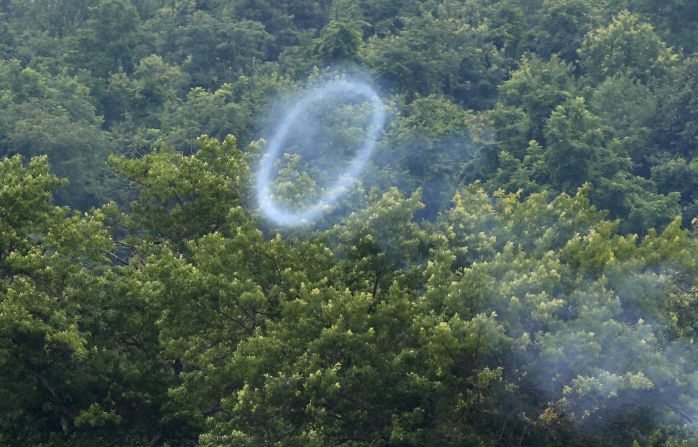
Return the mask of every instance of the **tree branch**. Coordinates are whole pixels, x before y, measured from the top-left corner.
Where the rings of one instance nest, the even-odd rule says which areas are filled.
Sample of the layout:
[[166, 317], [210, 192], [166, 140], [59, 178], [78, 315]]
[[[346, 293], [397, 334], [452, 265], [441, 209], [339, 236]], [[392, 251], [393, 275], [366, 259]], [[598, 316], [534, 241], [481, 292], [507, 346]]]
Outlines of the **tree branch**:
[[78, 412], [67, 405], [65, 401], [58, 393], [45, 376], [29, 368], [26, 368], [29, 373], [51, 394], [55, 402], [59, 407], [64, 416], [65, 416], [72, 420], [76, 418], [78, 414]]

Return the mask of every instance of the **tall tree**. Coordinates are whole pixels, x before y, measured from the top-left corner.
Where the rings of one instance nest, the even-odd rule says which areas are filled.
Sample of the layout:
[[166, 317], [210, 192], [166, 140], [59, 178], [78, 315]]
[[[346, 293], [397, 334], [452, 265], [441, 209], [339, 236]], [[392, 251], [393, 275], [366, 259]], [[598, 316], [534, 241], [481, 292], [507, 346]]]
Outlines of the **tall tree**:
[[587, 35], [579, 51], [580, 61], [585, 73], [593, 83], [597, 84], [606, 77], [621, 73], [625, 73], [646, 84], [656, 85], [663, 77], [667, 75], [670, 69], [677, 61], [677, 57], [656, 33], [651, 25], [643, 22], [638, 16], [627, 11], [621, 11], [608, 26], [600, 28]]

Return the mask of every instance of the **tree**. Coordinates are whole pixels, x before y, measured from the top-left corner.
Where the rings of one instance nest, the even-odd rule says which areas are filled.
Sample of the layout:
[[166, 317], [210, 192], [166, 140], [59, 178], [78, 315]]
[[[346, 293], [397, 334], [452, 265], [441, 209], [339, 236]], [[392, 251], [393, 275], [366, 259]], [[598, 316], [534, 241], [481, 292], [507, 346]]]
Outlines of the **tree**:
[[577, 49], [581, 47], [585, 35], [597, 25], [599, 13], [591, 3], [581, 0], [567, 0], [559, 1], [544, 0], [543, 5], [543, 10], [540, 15], [539, 21], [533, 32], [536, 51], [542, 58], [546, 59], [554, 54], [558, 54], [561, 60], [571, 63], [577, 61]]
[[100, 128], [102, 121], [91, 101], [89, 89], [75, 78], [63, 75], [54, 76], [21, 65], [18, 61], [0, 62], [0, 103], [3, 111], [0, 115], [0, 155], [21, 154], [28, 157], [46, 153], [57, 174], [71, 178], [72, 183], [56, 193], [60, 201], [80, 208], [87, 209], [98, 204], [108, 195], [110, 181], [106, 171], [105, 161], [109, 138]]
[[[294, 3], [290, 2], [279, 2], [275, 0], [236, 0], [235, 2], [229, 3], [231, 16], [253, 21], [261, 23], [267, 33], [274, 38], [269, 49], [271, 57], [279, 56], [284, 47], [298, 44], [299, 38], [299, 31], [293, 26], [294, 16], [288, 12], [288, 7]], [[316, 28], [321, 28], [321, 25]]]
[[99, 79], [106, 79], [109, 74], [123, 70], [130, 74], [134, 67], [134, 51], [138, 43], [140, 30], [140, 20], [137, 10], [129, 0], [104, 0], [90, 9], [90, 16], [72, 39], [74, 47], [69, 56], [70, 60], [77, 65], [89, 69], [93, 76]]
[[156, 240], [163, 239], [182, 250], [188, 240], [223, 229], [227, 224], [229, 213], [240, 206], [247, 193], [249, 173], [243, 154], [237, 149], [235, 137], [229, 136], [223, 144], [205, 137], [199, 138], [197, 154], [188, 157], [176, 152], [173, 147], [164, 146], [161, 151], [156, 151], [138, 159], [131, 159], [112, 157], [109, 163], [139, 190], [139, 200], [133, 204], [133, 218], [140, 228], [149, 232], [149, 237]]
[[526, 28], [526, 19], [524, 16], [524, 9], [518, 2], [508, 1], [496, 2], [492, 12], [488, 14], [487, 21], [490, 33], [497, 48], [500, 48], [506, 57], [511, 60], [515, 60], [519, 59], [528, 40], [528, 34]]
[[[698, 139], [696, 100], [695, 9], [686, 0], [521, 1], [509, 0], [0, 0], [0, 445], [43, 447], [300, 446], [689, 446], [698, 438], [698, 351]], [[355, 187], [302, 228], [278, 227], [256, 209], [253, 176], [264, 145], [297, 82], [309, 85], [342, 75], [372, 82], [384, 101], [388, 119]], [[270, 187], [277, 202], [298, 210], [330, 188], [363, 143], [372, 111], [367, 101], [333, 97], [315, 102], [288, 132]], [[346, 61], [341, 75], [330, 64]]]
[[698, 147], [698, 102], [693, 94], [697, 84], [696, 76], [698, 72], [698, 57], [694, 56], [685, 60], [679, 67], [677, 79], [667, 89], [660, 102], [657, 118], [658, 123], [656, 127], [658, 142], [671, 153], [691, 157], [697, 154], [696, 147]]
[[419, 16], [405, 18], [401, 31], [382, 38], [375, 36], [371, 37], [362, 58], [373, 69], [383, 74], [386, 79], [404, 91], [425, 96], [434, 93], [442, 93], [450, 95], [466, 106], [477, 109], [484, 108], [491, 104], [496, 93], [496, 87], [503, 79], [503, 66], [501, 52], [488, 41], [486, 35], [459, 20], [448, 18], [439, 18], [425, 12]]
[[667, 194], [680, 194], [680, 202], [683, 207], [683, 214], [685, 221], [690, 222], [698, 216], [698, 197], [697, 193], [698, 179], [698, 158], [688, 159], [680, 156], [678, 157], [663, 157], [658, 159], [656, 163], [652, 167], [652, 172], [651, 179], [656, 186], [658, 191]]
[[608, 128], [601, 125], [600, 120], [588, 111], [583, 98], [577, 97], [557, 106], [546, 123], [544, 134], [546, 145], [544, 156], [549, 175], [549, 182], [558, 191], [572, 192], [586, 182], [599, 177], [607, 177], [618, 171], [623, 165], [622, 154], [615, 154], [608, 150], [604, 150], [608, 143]]
[[223, 21], [212, 15], [203, 11], [196, 11], [188, 19], [186, 24], [181, 28], [177, 44], [181, 50], [182, 68], [191, 77], [189, 85], [207, 88], [216, 88], [226, 82], [234, 82], [240, 74], [251, 73], [255, 63], [265, 60], [272, 37], [259, 22], [249, 20]]
[[653, 181], [624, 172], [620, 172], [611, 177], [600, 179], [592, 195], [595, 203], [600, 207], [610, 210], [613, 217], [623, 218], [619, 229], [626, 233], [646, 234], [648, 228], [660, 228], [665, 226], [681, 213], [680, 202], [680, 193], [673, 189], [659, 189]]
[[419, 13], [419, 5], [413, 2], [406, 0], [378, 0], [374, 1], [364, 0], [334, 0], [333, 6], [341, 17], [350, 17], [355, 20], [364, 21], [371, 25], [367, 31], [370, 35], [376, 34], [382, 38], [401, 29], [403, 25], [401, 18], [414, 16]]
[[246, 146], [254, 136], [255, 126], [262, 127], [269, 125], [260, 118], [269, 106], [271, 98], [275, 98], [290, 85], [289, 77], [281, 75], [272, 66], [267, 69], [259, 70], [248, 76], [241, 76], [235, 82], [223, 85], [215, 91], [207, 91], [201, 87], [190, 89], [185, 98], [164, 119], [162, 140], [178, 148], [196, 147], [196, 139], [202, 135], [223, 139], [229, 134], [238, 135], [241, 147]]
[[108, 92], [116, 110], [111, 112], [115, 117], [124, 114], [124, 118], [133, 126], [152, 128], [157, 128], [161, 126], [160, 122], [166, 110], [171, 109], [183, 82], [183, 75], [179, 69], [166, 64], [160, 56], [150, 55], [139, 61], [131, 77], [123, 72], [112, 74], [109, 79]]
[[577, 88], [572, 72], [572, 66], [563, 62], [557, 56], [553, 56], [548, 62], [535, 57], [523, 58], [518, 70], [513, 73], [510, 79], [502, 84], [497, 105], [491, 113], [498, 149], [507, 151], [518, 158], [522, 158], [523, 152], [532, 139], [544, 144], [543, 129], [547, 119], [555, 108], [575, 95]]
[[597, 84], [607, 77], [620, 73], [624, 73], [647, 85], [657, 85], [676, 62], [677, 57], [655, 32], [652, 26], [642, 22], [638, 16], [623, 10], [607, 27], [600, 28], [588, 34], [579, 50], [580, 62], [585, 73], [593, 83]]
[[[190, 424], [173, 414], [165, 417], [166, 391], [173, 379], [158, 356], [158, 338], [153, 329], [153, 313], [148, 310], [146, 296], [130, 276], [137, 275], [137, 265], [120, 258], [105, 221], [115, 214], [111, 208], [88, 214], [74, 213], [50, 203], [53, 190], [63, 182], [50, 173], [46, 157], [34, 158], [27, 166], [16, 156], [0, 161], [0, 324], [3, 334], [0, 346], [0, 409], [4, 416], [0, 426], [0, 442], [20, 446], [45, 445], [142, 445], [149, 442], [161, 420], [172, 420], [172, 435], [187, 433], [182, 439], [191, 438]], [[117, 268], [112, 262], [124, 264]]]
[[84, 83], [88, 85], [99, 102], [100, 106], [100, 111], [104, 116], [107, 128], [116, 117], [110, 104], [111, 100], [107, 91], [107, 80], [110, 75], [122, 71], [128, 73], [133, 71], [137, 57], [137, 48], [141, 39], [141, 23], [136, 9], [129, 0], [104, 0], [90, 8], [90, 17], [80, 29], [68, 38], [67, 60], [76, 67], [86, 70], [89, 75], [81, 74]]
[[[386, 179], [388, 183], [397, 181], [402, 190], [411, 191], [421, 189], [421, 198], [427, 207], [426, 215], [433, 218], [442, 210], [447, 209], [454, 192], [473, 173], [469, 171], [478, 155], [486, 135], [482, 121], [478, 116], [440, 95], [433, 94], [425, 97], [418, 97], [403, 107], [402, 115], [386, 133], [386, 149], [375, 156], [380, 170], [385, 172], [386, 166], [390, 167], [392, 178]], [[368, 176], [381, 176], [379, 172]]]
[[354, 62], [358, 57], [359, 49], [362, 43], [362, 32], [354, 23], [331, 20], [321, 32], [316, 45], [317, 51], [322, 61], [328, 64], [335, 62]]
[[650, 158], [652, 154], [653, 145], [651, 139], [653, 122], [658, 114], [657, 105], [657, 98], [650, 88], [629, 76], [618, 74], [605, 80], [595, 88], [589, 100], [589, 110], [600, 118], [604, 125], [612, 129], [613, 136], [617, 140], [614, 144], [618, 151], [631, 156], [634, 163], [634, 171], [646, 176], [649, 172]]
[[649, 0], [632, 0], [631, 4], [635, 8], [645, 17], [654, 24], [658, 31], [666, 41], [670, 43], [676, 49], [682, 51], [686, 54], [694, 53], [698, 48], [698, 41], [695, 35], [689, 31], [695, 27], [698, 20], [695, 9], [691, 7], [690, 3], [681, 0], [671, 1], [657, 2]]
[[[609, 221], [589, 203], [589, 185], [570, 195], [532, 192], [525, 198], [500, 191], [491, 197], [477, 184], [459, 190], [451, 208], [432, 223], [414, 219], [422, 205], [417, 192], [407, 198], [395, 189], [369, 199], [369, 206], [324, 231], [282, 234], [266, 226], [242, 206], [249, 198], [247, 159], [230, 136], [224, 143], [202, 138], [199, 152], [186, 156], [165, 149], [135, 160], [115, 159], [112, 163], [137, 186], [132, 211], [123, 214], [113, 204], [83, 215], [50, 204], [51, 191], [61, 182], [50, 174], [44, 157], [24, 166], [18, 157], [0, 162], [0, 318], [7, 336], [0, 344], [1, 439], [19, 444], [89, 445], [96, 440], [105, 445], [256, 445], [274, 442], [290, 445], [355, 444], [448, 445], [502, 441], [534, 445], [563, 443], [576, 446], [641, 443], [659, 436], [678, 443], [691, 438], [688, 416], [695, 409], [694, 348], [687, 337], [692, 335], [697, 242], [676, 218], [661, 232], [650, 230], [645, 237], [618, 235], [618, 221]], [[557, 108], [549, 122], [582, 146], [595, 121], [579, 98]], [[571, 133], [570, 121], [582, 129]]]

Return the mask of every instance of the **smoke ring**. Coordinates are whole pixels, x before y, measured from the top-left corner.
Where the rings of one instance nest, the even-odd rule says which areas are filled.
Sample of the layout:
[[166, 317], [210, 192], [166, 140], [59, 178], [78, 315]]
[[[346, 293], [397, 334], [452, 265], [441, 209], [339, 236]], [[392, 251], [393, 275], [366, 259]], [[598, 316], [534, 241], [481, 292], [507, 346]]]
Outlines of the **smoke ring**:
[[[328, 82], [312, 90], [304, 97], [295, 103], [283, 118], [279, 126], [270, 141], [261, 161], [255, 183], [256, 195], [259, 208], [265, 217], [279, 225], [292, 227], [306, 225], [310, 223], [345, 193], [350, 185], [360, 174], [365, 164], [370, 157], [385, 121], [384, 105], [374, 90], [367, 83], [345, 80], [337, 80]], [[295, 122], [313, 103], [331, 95], [340, 95], [338, 94], [365, 97], [371, 104], [373, 111], [367, 135], [360, 149], [350, 163], [348, 168], [328, 189], [324, 196], [302, 210], [295, 212], [280, 206], [275, 202], [270, 187], [274, 162], [280, 154], [282, 146]]]

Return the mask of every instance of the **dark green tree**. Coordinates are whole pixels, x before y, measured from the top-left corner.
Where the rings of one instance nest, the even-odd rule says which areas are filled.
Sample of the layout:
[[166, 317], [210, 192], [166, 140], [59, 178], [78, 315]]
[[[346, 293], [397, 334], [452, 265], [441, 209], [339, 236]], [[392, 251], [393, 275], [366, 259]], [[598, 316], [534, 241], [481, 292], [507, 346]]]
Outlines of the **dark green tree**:
[[355, 23], [332, 20], [327, 25], [320, 33], [316, 46], [316, 50], [320, 58], [324, 63], [329, 64], [337, 62], [354, 62], [358, 58], [358, 54], [362, 41], [362, 31]]
[[252, 72], [255, 63], [261, 63], [265, 58], [272, 38], [261, 23], [248, 20], [223, 20], [205, 11], [196, 11], [188, 19], [187, 24], [180, 29], [177, 44], [181, 52], [183, 70], [190, 76], [190, 85], [208, 88], [215, 88], [226, 82], [234, 82], [239, 75]]
[[621, 11], [608, 26], [600, 28], [587, 35], [579, 51], [580, 62], [585, 74], [590, 77], [591, 82], [597, 84], [607, 77], [620, 73], [629, 75], [645, 84], [656, 85], [663, 77], [667, 75], [670, 69], [677, 61], [677, 57], [656, 33], [651, 25], [641, 21], [639, 17], [627, 11]]
[[524, 59], [520, 67], [501, 87], [497, 105], [491, 113], [496, 139], [500, 148], [520, 156], [530, 140], [536, 140], [543, 144], [543, 129], [546, 121], [555, 107], [574, 97], [577, 87], [572, 72], [572, 66], [560, 60], [556, 55], [547, 62], [535, 57]]
[[492, 104], [496, 93], [496, 88], [503, 79], [504, 70], [503, 57], [500, 50], [490, 41], [485, 33], [472, 27], [460, 20], [449, 18], [440, 18], [427, 13], [418, 16], [405, 18], [404, 25], [400, 31], [383, 38], [375, 36], [371, 38], [363, 56], [368, 65], [401, 90], [411, 94], [425, 95], [439, 93], [450, 95], [466, 106], [477, 109], [484, 108]]

